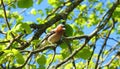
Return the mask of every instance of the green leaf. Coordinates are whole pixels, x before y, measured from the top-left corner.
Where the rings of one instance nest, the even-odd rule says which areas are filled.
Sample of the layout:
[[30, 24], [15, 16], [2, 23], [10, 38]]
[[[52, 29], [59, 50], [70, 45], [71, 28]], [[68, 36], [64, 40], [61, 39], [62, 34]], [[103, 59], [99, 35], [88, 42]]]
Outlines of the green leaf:
[[16, 49], [12, 49], [12, 53], [13, 52], [16, 59], [17, 63], [22, 64], [23, 64], [25, 60], [24, 59], [22, 54], [17, 50]]
[[81, 11], [85, 10], [87, 7], [85, 4], [83, 5], [81, 5], [80, 8]]
[[19, 32], [24, 33], [25, 30], [26, 34], [30, 34], [32, 32], [30, 27], [29, 24], [25, 23], [22, 23], [18, 24], [18, 25], [13, 27], [12, 31], [15, 32]]
[[8, 60], [5, 60], [6, 55], [2, 54], [4, 55], [0, 56], [0, 64], [1, 64], [7, 61]]
[[73, 28], [68, 24], [66, 24], [65, 27], [66, 28], [65, 33], [66, 36], [72, 36], [73, 34]]
[[96, 10], [100, 10], [102, 6], [102, 2], [99, 2], [95, 7]]
[[120, 6], [118, 6], [115, 10], [113, 14], [114, 19], [119, 22], [120, 22]]
[[[5, 52], [1, 55], [3, 56], [0, 56], [0, 64], [4, 63], [8, 61], [13, 61], [13, 54], [11, 53], [12, 52], [7, 50], [7, 52], [3, 51]], [[7, 53], [8, 52], [10, 53]]]
[[2, 51], [3, 50], [3, 46], [0, 45], [0, 51]]
[[18, 0], [17, 6], [20, 8], [28, 8], [32, 6], [33, 6], [33, 0]]
[[13, 51], [9, 50], [4, 50], [5, 53], [11, 53]]
[[42, 16], [44, 16], [44, 14], [42, 10], [38, 10], [38, 13]]
[[40, 65], [45, 65], [46, 61], [46, 59], [45, 55], [41, 54], [40, 56], [38, 55], [36, 59], [37, 63]]
[[[3, 52], [2, 56], [0, 56], [0, 64], [4, 63], [8, 61], [13, 61], [13, 56], [14, 58], [12, 51], [10, 50], [3, 50], [4, 54]], [[0, 53], [1, 53], [1, 52], [0, 51]]]
[[11, 34], [12, 31], [10, 30], [8, 31], [7, 32], [7, 39], [12, 39], [12, 35]]
[[65, 65], [65, 69], [72, 69], [73, 66], [72, 63], [68, 63]]
[[67, 44], [64, 42], [60, 44], [60, 47], [63, 49], [68, 48]]
[[92, 52], [91, 52], [89, 47], [84, 47], [82, 50], [77, 53], [75, 57], [77, 58], [81, 58], [86, 60], [87, 59], [90, 57]]
[[18, 24], [17, 26], [13, 27], [12, 31], [16, 32], [20, 32], [22, 29], [22, 24]]
[[35, 64], [31, 64], [30, 67], [30, 69], [37, 69]]
[[46, 66], [47, 65], [51, 62], [53, 56], [54, 55], [50, 54], [47, 56], [49, 57], [46, 62]]
[[45, 66], [42, 65], [41, 67], [40, 65], [38, 69], [45, 69]]
[[25, 23], [23, 23], [22, 26], [28, 35], [29, 34], [32, 32], [30, 27], [29, 24]]
[[69, 53], [68, 49], [62, 49], [61, 52], [63, 59], [67, 57], [68, 55], [69, 57], [69, 55], [68, 51]]
[[33, 8], [30, 13], [34, 15], [36, 15], [37, 14], [36, 9]]
[[24, 18], [23, 16], [18, 15], [17, 22], [21, 22]]
[[44, 0], [37, 0], [37, 4], [42, 4], [40, 3]]
[[48, 3], [54, 7], [56, 7], [61, 6], [64, 1], [62, 0], [48, 0]]

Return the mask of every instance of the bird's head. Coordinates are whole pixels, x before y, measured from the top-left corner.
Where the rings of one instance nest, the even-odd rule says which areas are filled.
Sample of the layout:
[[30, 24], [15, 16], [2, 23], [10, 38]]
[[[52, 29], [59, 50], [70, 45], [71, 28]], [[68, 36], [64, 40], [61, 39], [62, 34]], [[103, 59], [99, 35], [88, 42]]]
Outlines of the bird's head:
[[65, 31], [65, 26], [63, 24], [59, 24], [56, 28], [56, 31], [61, 33]]
[[58, 32], [62, 32], [65, 31], [65, 26], [63, 24], [59, 24], [56, 29]]

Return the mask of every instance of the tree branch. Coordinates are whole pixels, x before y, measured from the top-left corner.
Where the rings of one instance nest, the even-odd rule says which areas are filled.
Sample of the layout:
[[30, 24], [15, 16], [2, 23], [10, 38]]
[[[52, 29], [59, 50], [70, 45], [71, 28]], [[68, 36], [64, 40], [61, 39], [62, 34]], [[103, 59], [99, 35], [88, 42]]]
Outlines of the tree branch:
[[85, 47], [89, 40], [86, 39], [84, 44], [79, 48], [73, 51], [74, 52], [62, 61], [56, 65], [54, 69], [56, 69], [68, 61], [72, 58], [74, 57], [72, 56], [74, 56], [81, 50]]
[[[52, 18], [43, 24], [45, 25], [40, 28], [42, 29], [37, 30], [37, 31], [34, 35], [32, 39], [32, 40], [36, 39], [40, 38], [39, 37], [46, 29], [47, 28], [51, 26], [57, 22], [62, 19], [65, 19], [70, 13], [71, 11], [72, 13], [73, 9], [77, 7], [83, 0], [76, 0], [72, 3], [70, 4], [72, 5], [67, 6], [62, 12], [57, 14]], [[32, 25], [32, 24], [31, 23], [31, 25]], [[39, 24], [39, 26], [40, 26], [40, 25]]]
[[52, 51], [54, 51], [52, 59], [47, 68], [48, 69], [49, 69], [54, 60], [56, 53], [56, 48]]
[[112, 62], [117, 56], [119, 54], [116, 54], [110, 61], [103, 66], [101, 67], [109, 66]]
[[113, 47], [108, 50], [105, 54], [108, 54], [104, 57], [103, 61], [102, 61], [98, 64], [105, 62], [106, 59], [107, 61], [107, 59], [110, 55], [110, 54], [116, 50], [117, 48], [115, 47], [119, 46], [120, 43], [116, 43]]
[[[12, 39], [12, 40], [9, 41], [9, 43], [5, 49], [6, 50], [10, 48], [12, 44], [23, 36], [24, 35], [18, 35], [17, 37]], [[0, 54], [0, 56], [5, 52], [1, 51]], [[7, 40], [6, 42], [8, 42]]]
[[65, 37], [66, 40], [70, 40], [79, 39], [88, 38], [88, 35], [80, 35], [82, 36], [77, 36]]
[[9, 30], [11, 30], [7, 17], [7, 16], [4, 3], [3, 0], [1, 0], [2, 8], [3, 6], [4, 16], [5, 20]]
[[89, 65], [93, 55], [94, 55], [95, 50], [96, 46], [96, 43], [98, 39], [96, 35], [95, 37], [95, 42], [93, 42], [92, 47], [93, 45], [93, 50], [91, 55], [89, 59], [88, 60], [87, 65], [87, 69], [88, 69]]
[[24, 36], [22, 35], [18, 35], [17, 37], [9, 41], [11, 42], [7, 45], [6, 49], [9, 49], [10, 47], [13, 43], [15, 41], [19, 39], [20, 39], [20, 37]]
[[[105, 25], [106, 25], [110, 18], [111, 18], [112, 14], [116, 8], [119, 4], [120, 3], [116, 1], [113, 5], [106, 13], [102, 18], [102, 20], [98, 23], [97, 27], [90, 35], [90, 37], [92, 37], [98, 33], [96, 32], [98, 32], [102, 29], [103, 29]], [[106, 18], [105, 19], [105, 17], [106, 17]], [[95, 33], [95, 34], [94, 35], [94, 33]]]
[[6, 34], [7, 33], [0, 30], [1, 35], [2, 34]]
[[103, 50], [106, 45], [109, 35], [110, 37], [111, 32], [114, 27], [114, 24], [112, 24], [111, 28], [107, 35], [106, 34], [106, 38], [102, 46], [102, 48], [101, 48], [99, 53], [97, 59], [95, 67], [95, 69], [98, 69], [98, 64], [101, 54]]
[[25, 63], [20, 66], [15, 68], [16, 69], [22, 69], [27, 63], [30, 58], [33, 54], [34, 53], [30, 52], [25, 62], [23, 62]]
[[75, 0], [75, 1], [71, 3], [72, 4], [68, 6], [60, 13], [59, 13], [49, 20], [43, 24], [38, 24], [40, 25], [36, 24], [31, 24], [30, 27], [34, 29], [36, 29], [36, 31], [31, 40], [28, 42], [23, 46], [18, 49], [21, 49], [22, 50], [28, 47], [29, 46], [31, 41], [39, 38], [44, 31], [49, 27], [56, 23], [57, 22], [62, 19], [65, 19], [70, 13], [71, 11], [72, 13], [73, 9], [77, 7], [83, 0]]
[[51, 45], [49, 46], [41, 47], [41, 48], [31, 52], [34, 53], [34, 54], [40, 52], [44, 51], [45, 50], [50, 48], [54, 49], [56, 46]]
[[[67, 45], [70, 52], [70, 54], [72, 54], [72, 50], [71, 45], [68, 40], [65, 40], [65, 42]], [[75, 69], [76, 69], [76, 67], [74, 57], [70, 58], [72, 59], [72, 64], [74, 68]]]
[[[11, 30], [9, 22], [7, 18], [7, 16], [4, 3], [3, 0], [1, 0], [1, 3], [3, 8], [4, 14], [4, 18], [6, 22], [6, 24], [9, 30]], [[14, 37], [14, 36], [11, 32], [12, 37]]]

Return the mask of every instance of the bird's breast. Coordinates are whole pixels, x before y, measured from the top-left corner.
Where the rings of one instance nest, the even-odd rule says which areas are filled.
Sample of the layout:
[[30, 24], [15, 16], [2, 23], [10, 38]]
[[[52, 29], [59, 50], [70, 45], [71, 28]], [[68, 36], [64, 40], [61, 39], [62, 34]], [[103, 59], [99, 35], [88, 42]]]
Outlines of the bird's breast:
[[56, 33], [58, 34], [54, 34], [49, 37], [48, 40], [50, 43], [55, 43], [59, 41], [61, 37], [61, 33]]

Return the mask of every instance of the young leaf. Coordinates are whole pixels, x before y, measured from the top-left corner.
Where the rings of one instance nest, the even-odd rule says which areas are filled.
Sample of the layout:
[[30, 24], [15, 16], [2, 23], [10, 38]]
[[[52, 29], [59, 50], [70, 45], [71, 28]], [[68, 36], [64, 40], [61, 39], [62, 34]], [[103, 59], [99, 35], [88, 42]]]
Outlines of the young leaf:
[[37, 56], [36, 60], [39, 65], [45, 65], [46, 61], [46, 59], [45, 55], [39, 55], [41, 56]]
[[42, 4], [40, 3], [44, 0], [37, 0], [37, 4]]
[[33, 0], [18, 0], [17, 6], [20, 8], [28, 8], [32, 6], [33, 6]]
[[36, 9], [33, 8], [30, 13], [34, 15], [36, 15], [37, 14]]
[[65, 27], [66, 28], [65, 33], [66, 36], [72, 36], [73, 34], [73, 28], [68, 24], [66, 24]]
[[81, 58], [86, 60], [87, 59], [90, 57], [92, 52], [91, 52], [89, 47], [85, 47], [80, 51], [76, 54], [77, 59], [78, 58]]
[[22, 27], [23, 27], [27, 34], [30, 34], [32, 32], [30, 27], [27, 23], [23, 23]]
[[12, 53], [13, 52], [17, 62], [20, 64], [23, 64], [25, 60], [24, 60], [23, 56], [18, 50], [14, 49], [12, 49]]

